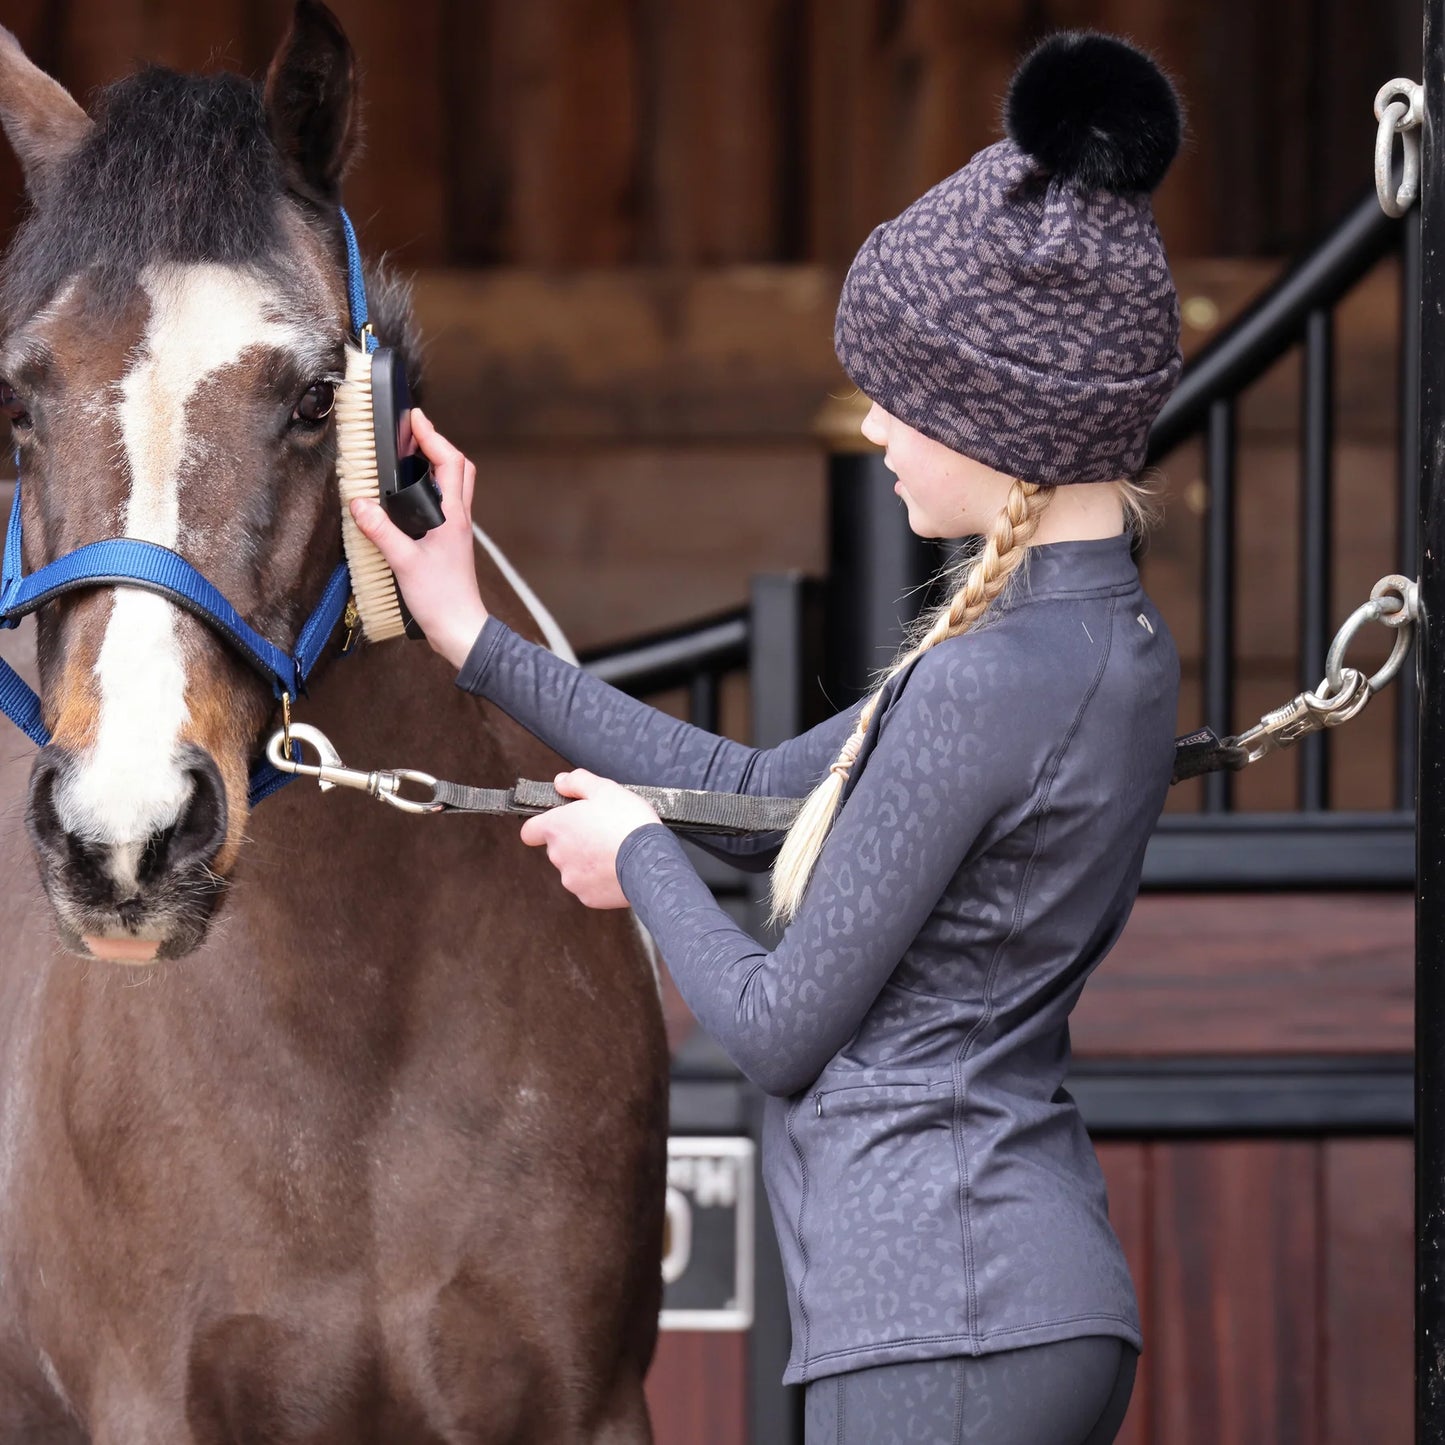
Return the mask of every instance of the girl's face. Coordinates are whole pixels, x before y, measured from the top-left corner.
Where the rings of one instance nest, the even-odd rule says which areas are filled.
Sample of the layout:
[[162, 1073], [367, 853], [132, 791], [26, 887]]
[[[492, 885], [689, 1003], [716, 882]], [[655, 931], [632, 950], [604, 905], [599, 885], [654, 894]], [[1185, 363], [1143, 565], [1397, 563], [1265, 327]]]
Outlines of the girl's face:
[[885, 464], [897, 477], [894, 489], [906, 504], [910, 530], [924, 538], [954, 538], [987, 533], [1006, 501], [1014, 479], [930, 439], [873, 403], [860, 428], [866, 439], [885, 449]]

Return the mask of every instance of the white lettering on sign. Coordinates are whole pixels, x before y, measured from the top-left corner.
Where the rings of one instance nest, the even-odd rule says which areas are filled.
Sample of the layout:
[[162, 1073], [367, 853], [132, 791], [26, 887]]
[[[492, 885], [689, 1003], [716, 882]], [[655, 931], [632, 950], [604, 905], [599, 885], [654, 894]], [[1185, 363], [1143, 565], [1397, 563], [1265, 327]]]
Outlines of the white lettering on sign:
[[682, 1277], [690, 1261], [692, 1241], [691, 1210], [686, 1196], [677, 1188], [669, 1187], [666, 1192], [665, 1207], [665, 1251], [662, 1263], [663, 1284], [670, 1285]]
[[675, 1157], [668, 1162], [668, 1182], [671, 1187], [692, 1194], [697, 1207], [734, 1207], [738, 1196], [738, 1162], [735, 1158]]
[[659, 1323], [664, 1330], [742, 1331], [752, 1326], [754, 1302], [754, 1183], [757, 1151], [753, 1140], [739, 1136], [672, 1136], [669, 1140], [662, 1269], [665, 1291]]

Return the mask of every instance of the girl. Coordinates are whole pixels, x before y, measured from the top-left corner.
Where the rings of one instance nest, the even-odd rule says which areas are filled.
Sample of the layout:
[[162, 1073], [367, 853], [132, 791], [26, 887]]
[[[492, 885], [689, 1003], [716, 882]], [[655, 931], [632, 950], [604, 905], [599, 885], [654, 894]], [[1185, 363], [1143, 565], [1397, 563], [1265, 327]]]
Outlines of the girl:
[[[884, 450], [913, 531], [928, 537], [982, 537], [945, 604], [923, 622], [869, 698], [775, 750], [750, 749], [665, 717], [521, 639], [486, 613], [477, 594], [469, 526], [474, 470], [418, 413], [416, 431], [443, 488], [448, 525], [412, 543], [373, 504], [353, 503], [357, 522], [391, 563], [412, 612], [468, 690], [488, 697], [582, 769], [558, 776], [557, 788], [577, 802], [526, 822], [522, 841], [546, 848], [564, 886], [592, 908], [632, 906], [652, 933], [693, 1013], [770, 1098], [763, 1164], [789, 1284], [794, 1346], [785, 1379], [806, 1384], [807, 1442], [986, 1441], [991, 1445], [1108, 1445], [1123, 1420], [1141, 1340], [1135, 1299], [1089, 1139], [1066, 1089], [1069, 1010], [1126, 921], [1171, 773], [1179, 662], [1167, 629], [1142, 590], [1130, 551], [1148, 430], [1179, 374], [1177, 301], [1147, 199], [1178, 148], [1181, 120], [1172, 87], [1146, 57], [1110, 37], [1071, 33], [1046, 40], [1013, 78], [1006, 108], [1008, 135], [871, 235], [846, 277], [834, 338], [843, 366], [873, 404], [862, 431]], [[656, 814], [618, 782], [807, 797], [777, 857], [772, 892], [781, 941], [768, 952], [728, 920]]]

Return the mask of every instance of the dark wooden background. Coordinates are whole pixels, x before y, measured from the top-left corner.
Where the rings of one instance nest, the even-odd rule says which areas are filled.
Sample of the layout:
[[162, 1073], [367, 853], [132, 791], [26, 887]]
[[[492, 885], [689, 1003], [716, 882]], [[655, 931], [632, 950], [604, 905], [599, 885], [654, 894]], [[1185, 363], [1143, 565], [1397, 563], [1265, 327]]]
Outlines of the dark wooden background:
[[[1178, 81], [1189, 109], [1189, 140], [1155, 203], [1185, 305], [1185, 349], [1193, 352], [1369, 185], [1374, 91], [1391, 76], [1420, 74], [1417, 0], [772, 0], [336, 0], [362, 64], [369, 134], [346, 195], [365, 247], [416, 271], [433, 415], [479, 462], [477, 513], [583, 647], [739, 603], [753, 571], [823, 566], [825, 454], [817, 417], [850, 391], [831, 356], [831, 316], [842, 271], [866, 233], [997, 136], [1001, 94], [1018, 55], [1050, 28], [1085, 25], [1127, 34], [1154, 51]], [[1140, 1288], [1149, 1345], [1124, 1445], [1405, 1443], [1410, 1437], [1410, 1150], [1406, 1139], [1113, 1140], [1102, 1147], [1114, 1217]], [[1080, 1056], [1406, 1053], [1410, 1048], [1410, 897], [1147, 898], [1078, 1010]], [[3, 17], [32, 55], [82, 98], [142, 60], [260, 74], [286, 23], [286, 0], [11, 0]], [[1297, 361], [1287, 359], [1257, 387], [1242, 411], [1239, 727], [1294, 691]], [[1382, 573], [1400, 570], [1393, 514], [1397, 321], [1393, 271], [1382, 267], [1340, 315], [1335, 611], [1341, 617]], [[743, 1445], [741, 1341], [669, 1335], [650, 1384], [661, 1445]], [[1168, 515], [1145, 560], [1146, 582], [1174, 629], [1187, 670], [1180, 726], [1196, 724], [1200, 526], [1209, 502], [1196, 447], [1183, 447], [1160, 471]], [[1334, 744], [1337, 805], [1389, 804], [1391, 705], [1382, 700]], [[1293, 804], [1294, 768], [1276, 761], [1241, 780], [1241, 802], [1266, 808]], [[728, 689], [725, 725], [746, 732], [746, 690]], [[19, 172], [3, 154], [0, 185], [19, 200]], [[1170, 807], [1196, 807], [1197, 794], [1176, 788]]]
[[[845, 0], [406, 0], [336, 0], [361, 59], [371, 129], [367, 152], [350, 186], [351, 205], [369, 240], [413, 265], [615, 266], [846, 263], [869, 229], [997, 136], [1000, 97], [1019, 52], [1054, 27], [1094, 27], [1127, 35], [1151, 49], [1177, 79], [1190, 111], [1190, 141], [1157, 198], [1161, 226], [1174, 257], [1292, 253], [1359, 189], [1369, 148], [1369, 104], [1383, 79], [1418, 72], [1420, 10], [1408, 0], [1363, 5], [1343, 0]], [[11, 0], [4, 18], [35, 58], [82, 97], [140, 58], [181, 67], [262, 71], [290, 12], [286, 0]]]

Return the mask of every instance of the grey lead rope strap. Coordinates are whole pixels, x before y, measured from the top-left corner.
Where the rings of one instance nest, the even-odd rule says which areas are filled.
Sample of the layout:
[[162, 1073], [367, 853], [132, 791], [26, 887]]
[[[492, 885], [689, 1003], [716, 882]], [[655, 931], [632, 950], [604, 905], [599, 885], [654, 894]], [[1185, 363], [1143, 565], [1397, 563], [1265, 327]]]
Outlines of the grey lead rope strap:
[[[559, 794], [550, 783], [521, 779], [510, 789], [485, 789], [449, 782], [414, 769], [364, 771], [347, 768], [332, 744], [315, 726], [293, 722], [273, 735], [267, 746], [267, 758], [281, 770], [316, 779], [323, 791], [339, 786], [358, 789], [403, 811], [418, 813], [469, 813], [529, 817], [576, 800]], [[795, 798], [767, 797], [633, 785], [629, 790], [652, 806], [663, 823], [682, 831], [736, 835], [785, 831], [796, 817], [802, 802]], [[308, 745], [319, 756], [316, 764], [301, 762], [298, 745]]]
[[[673, 828], [690, 832], [731, 835], [787, 831], [800, 810], [801, 800], [783, 797], [753, 797], [744, 795], [627, 784], [629, 791], [653, 807], [662, 822]], [[577, 800], [559, 794], [550, 783], [521, 779], [511, 790], [481, 789], [443, 781], [436, 782], [432, 800], [444, 812], [534, 815]]]
[[[1301, 693], [1241, 734], [1221, 738], [1208, 727], [1176, 739], [1172, 784], [1220, 770], [1237, 771], [1313, 732], [1334, 728], [1358, 715], [1376, 693], [1393, 681], [1410, 650], [1418, 611], [1418, 585], [1406, 577], [1391, 574], [1375, 584], [1370, 599], [1347, 618], [1328, 650], [1324, 678], [1314, 690]], [[338, 786], [359, 789], [401, 810], [416, 813], [451, 812], [529, 816], [572, 802], [548, 783], [521, 779], [511, 789], [482, 789], [445, 781], [414, 769], [366, 772], [345, 767], [331, 742], [313, 726], [288, 721], [268, 740], [267, 758], [278, 771], [316, 778], [323, 791]], [[663, 823], [680, 831], [736, 835], [779, 832], [789, 829], [802, 805], [799, 799], [638, 786], [628, 789], [652, 806]], [[1345, 652], [1359, 629], [1373, 621], [1395, 631], [1394, 643], [1386, 662], [1371, 676], [1344, 664]], [[319, 756], [316, 765], [303, 762], [295, 745], [308, 744]]]

